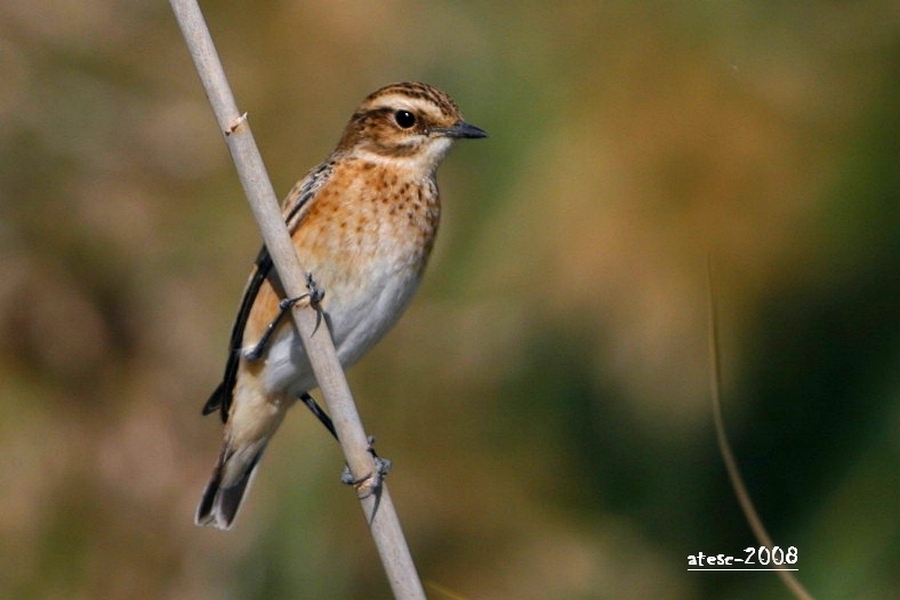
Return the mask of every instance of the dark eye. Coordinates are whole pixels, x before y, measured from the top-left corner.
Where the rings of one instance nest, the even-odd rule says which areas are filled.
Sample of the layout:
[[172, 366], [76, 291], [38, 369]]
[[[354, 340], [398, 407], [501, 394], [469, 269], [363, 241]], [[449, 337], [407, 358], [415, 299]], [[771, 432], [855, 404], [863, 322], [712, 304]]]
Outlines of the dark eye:
[[408, 129], [412, 127], [416, 124], [416, 119], [415, 115], [408, 111], [404, 110], [397, 110], [394, 115], [395, 120], [399, 127], [403, 129]]

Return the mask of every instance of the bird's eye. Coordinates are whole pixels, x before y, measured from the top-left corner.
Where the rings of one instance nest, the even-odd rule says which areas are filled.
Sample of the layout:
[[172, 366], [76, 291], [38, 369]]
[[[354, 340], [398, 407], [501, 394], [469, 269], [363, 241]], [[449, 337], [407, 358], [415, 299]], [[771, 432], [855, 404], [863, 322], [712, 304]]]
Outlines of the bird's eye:
[[399, 127], [403, 129], [408, 129], [412, 127], [416, 124], [416, 119], [415, 115], [408, 111], [404, 110], [397, 110], [394, 115], [395, 120]]

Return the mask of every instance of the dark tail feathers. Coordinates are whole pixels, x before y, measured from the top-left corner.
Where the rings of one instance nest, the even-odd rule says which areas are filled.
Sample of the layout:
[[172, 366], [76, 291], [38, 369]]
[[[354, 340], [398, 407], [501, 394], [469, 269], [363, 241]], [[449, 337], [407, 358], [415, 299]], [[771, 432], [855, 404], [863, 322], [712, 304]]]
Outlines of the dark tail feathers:
[[204, 491], [195, 516], [195, 524], [202, 526], [211, 526], [221, 530], [226, 530], [230, 529], [241, 506], [248, 487], [252, 480], [263, 452], [261, 450], [248, 465], [244, 473], [233, 486], [221, 487], [222, 474], [226, 460], [224, 448], [222, 454]]

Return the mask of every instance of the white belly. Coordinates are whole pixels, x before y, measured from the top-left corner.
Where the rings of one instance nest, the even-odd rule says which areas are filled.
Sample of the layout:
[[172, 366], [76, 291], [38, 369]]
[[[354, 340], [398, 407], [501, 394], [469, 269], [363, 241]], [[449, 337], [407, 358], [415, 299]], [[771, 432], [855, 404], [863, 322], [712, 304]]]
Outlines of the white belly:
[[[418, 278], [407, 270], [405, 276], [397, 273], [384, 277], [374, 277], [364, 288], [364, 293], [355, 293], [334, 281], [330, 288], [324, 283], [319, 283], [325, 290], [325, 297], [322, 303], [326, 321], [334, 342], [340, 362], [345, 367], [353, 364], [385, 334], [401, 315], [418, 285]], [[317, 386], [308, 358], [294, 327], [289, 322], [270, 342], [263, 374], [265, 388], [272, 394], [288, 394], [294, 397]]]

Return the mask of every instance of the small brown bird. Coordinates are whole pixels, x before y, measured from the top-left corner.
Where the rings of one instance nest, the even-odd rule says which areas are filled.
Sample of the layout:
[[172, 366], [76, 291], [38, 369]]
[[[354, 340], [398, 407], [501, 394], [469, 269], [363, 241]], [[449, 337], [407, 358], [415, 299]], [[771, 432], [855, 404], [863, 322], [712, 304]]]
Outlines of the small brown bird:
[[[316, 287], [324, 293], [319, 304], [330, 327], [340, 361], [344, 366], [354, 363], [386, 333], [403, 312], [418, 285], [433, 245], [440, 217], [440, 201], [435, 177], [437, 168], [455, 139], [486, 137], [484, 130], [464, 122], [454, 101], [442, 91], [422, 83], [396, 83], [371, 93], [353, 114], [334, 152], [291, 190], [284, 203], [284, 217], [301, 261]], [[223, 444], [215, 468], [197, 509], [195, 523], [229, 530], [264, 450], [290, 408], [299, 397], [314, 405], [307, 392], [318, 385], [291, 319], [282, 319], [284, 293], [265, 247], [260, 252], [246, 288], [232, 332], [230, 351], [223, 380], [202, 409], [205, 415], [219, 410], [226, 425]]]

